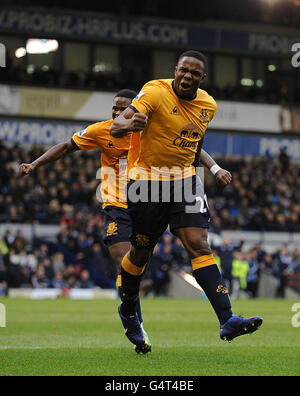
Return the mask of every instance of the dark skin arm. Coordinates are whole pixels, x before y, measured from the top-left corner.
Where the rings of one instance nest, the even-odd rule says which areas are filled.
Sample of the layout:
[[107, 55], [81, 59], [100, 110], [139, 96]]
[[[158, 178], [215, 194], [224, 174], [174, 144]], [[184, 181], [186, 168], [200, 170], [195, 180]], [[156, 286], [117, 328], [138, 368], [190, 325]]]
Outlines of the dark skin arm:
[[[200, 165], [201, 164], [210, 170], [212, 166], [216, 165], [217, 164], [213, 158], [202, 148], [204, 140], [202, 139], [199, 143], [197, 153], [195, 159], [194, 166], [196, 167]], [[225, 187], [226, 185], [230, 184], [232, 180], [232, 176], [231, 173], [224, 169], [220, 169], [216, 174], [215, 177], [218, 184]]]
[[110, 131], [111, 135], [116, 138], [120, 138], [124, 136], [130, 132], [138, 132], [142, 130], [146, 127], [148, 121], [148, 117], [141, 113], [135, 113], [131, 108], [127, 108], [121, 115], [116, 118], [111, 126]]
[[24, 163], [20, 165], [20, 173], [24, 176], [26, 176], [33, 172], [35, 169], [46, 164], [57, 161], [64, 156], [73, 152], [77, 151], [76, 147], [72, 143], [71, 141], [67, 141], [67, 142], [56, 145], [51, 148], [41, 156], [33, 162], [29, 164]]

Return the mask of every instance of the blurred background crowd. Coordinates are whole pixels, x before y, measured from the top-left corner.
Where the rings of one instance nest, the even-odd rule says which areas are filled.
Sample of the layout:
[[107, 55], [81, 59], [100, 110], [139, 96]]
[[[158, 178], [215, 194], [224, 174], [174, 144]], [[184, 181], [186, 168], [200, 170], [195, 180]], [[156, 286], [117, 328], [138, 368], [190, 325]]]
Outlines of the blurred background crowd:
[[[33, 147], [28, 151], [17, 146], [8, 147], [0, 143], [0, 223], [21, 223], [60, 224], [60, 230], [55, 241], [42, 240], [36, 237], [29, 241], [19, 232], [6, 231], [0, 241], [0, 294], [6, 294], [8, 289], [13, 287], [30, 288], [58, 288], [65, 290], [76, 288], [90, 288], [97, 286], [104, 288], [114, 288], [116, 276], [115, 266], [103, 242], [104, 226], [100, 206], [95, 194], [99, 181], [95, 180], [100, 158], [99, 152], [78, 152], [51, 165], [36, 170], [30, 177], [24, 178], [19, 176], [18, 167], [19, 162], [30, 162], [45, 150], [41, 147]], [[212, 217], [212, 226], [210, 231], [217, 234], [224, 230], [237, 230], [300, 231], [299, 223], [300, 209], [299, 201], [300, 189], [294, 186], [300, 186], [300, 167], [290, 161], [283, 150], [278, 159], [260, 158], [252, 159], [250, 163], [246, 158], [218, 158], [219, 165], [233, 173], [233, 183], [224, 189], [219, 188], [209, 171], [206, 176], [206, 192], [209, 198]], [[260, 245], [244, 251], [242, 242], [236, 246], [226, 238], [214, 248], [215, 256], [233, 295], [242, 290], [249, 296], [256, 298], [261, 270], [267, 271], [278, 279], [277, 297], [284, 297], [286, 288], [290, 281], [289, 276], [300, 271], [300, 251], [286, 246], [271, 254], [264, 251]], [[151, 266], [143, 283], [143, 295], [165, 295], [170, 281], [170, 268], [181, 268], [191, 272], [190, 261], [180, 241], [167, 232], [156, 247]]]
[[[95, 222], [90, 221], [89, 228], [81, 231], [76, 221], [71, 225], [62, 224], [56, 243], [35, 239], [33, 243], [26, 240], [20, 231], [14, 234], [8, 230], [0, 241], [0, 295], [7, 295], [9, 288], [36, 288], [40, 289], [51, 288], [61, 289], [63, 294], [74, 288], [90, 289], [98, 286], [104, 288], [115, 288], [116, 271], [114, 263], [102, 241], [104, 235], [100, 216]], [[271, 254], [263, 250], [261, 246], [255, 246], [245, 252], [241, 250], [243, 242], [238, 245], [232, 244], [227, 237], [218, 246], [214, 246], [214, 255], [231, 292], [232, 297], [239, 297], [242, 290], [249, 297], [254, 298], [258, 296], [258, 291], [260, 276], [262, 270], [276, 277], [278, 284], [275, 297], [284, 298], [287, 286], [299, 288], [300, 276], [290, 279], [291, 274], [300, 274], [300, 249], [290, 249], [285, 245], [278, 251]], [[188, 272], [192, 272], [190, 261], [179, 239], [166, 232], [161, 239], [160, 243], [156, 246], [149, 270], [142, 284], [142, 293], [146, 296], [166, 296], [170, 279], [170, 269], [182, 269]]]

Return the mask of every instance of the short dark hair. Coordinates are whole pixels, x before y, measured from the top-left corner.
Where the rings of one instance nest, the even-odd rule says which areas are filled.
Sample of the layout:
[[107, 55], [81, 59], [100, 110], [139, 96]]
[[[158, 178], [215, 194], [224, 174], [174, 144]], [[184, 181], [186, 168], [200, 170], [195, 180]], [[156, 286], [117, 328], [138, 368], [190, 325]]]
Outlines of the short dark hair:
[[183, 53], [182, 53], [178, 59], [178, 63], [184, 57], [192, 57], [197, 59], [203, 62], [203, 63], [206, 69], [207, 65], [207, 57], [206, 59], [205, 55], [198, 51], [192, 50], [190, 50]]
[[119, 91], [115, 96], [114, 98], [119, 97], [128, 98], [133, 100], [137, 95], [137, 92], [136, 92], [132, 90], [126, 89], [122, 89], [124, 90]]

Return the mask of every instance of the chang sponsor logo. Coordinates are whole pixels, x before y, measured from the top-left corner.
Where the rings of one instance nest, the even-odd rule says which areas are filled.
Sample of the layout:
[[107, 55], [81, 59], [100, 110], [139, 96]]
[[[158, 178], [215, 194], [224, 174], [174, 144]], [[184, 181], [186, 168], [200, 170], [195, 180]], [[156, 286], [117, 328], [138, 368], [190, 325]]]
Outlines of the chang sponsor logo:
[[173, 145], [183, 148], [188, 148], [197, 149], [199, 140], [200, 140], [201, 136], [201, 132], [198, 127], [192, 124], [189, 124], [181, 131], [180, 136], [176, 137], [173, 142]]

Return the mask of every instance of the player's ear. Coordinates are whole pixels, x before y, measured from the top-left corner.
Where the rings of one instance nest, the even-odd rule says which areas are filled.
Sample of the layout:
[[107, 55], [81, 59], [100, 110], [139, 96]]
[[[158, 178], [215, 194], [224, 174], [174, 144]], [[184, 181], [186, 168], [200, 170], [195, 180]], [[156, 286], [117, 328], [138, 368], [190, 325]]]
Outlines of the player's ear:
[[201, 81], [202, 82], [206, 79], [207, 75], [206, 73], [202, 76]]
[[174, 75], [176, 76], [178, 70], [178, 66], [175, 66]]

